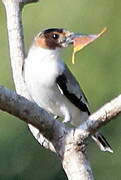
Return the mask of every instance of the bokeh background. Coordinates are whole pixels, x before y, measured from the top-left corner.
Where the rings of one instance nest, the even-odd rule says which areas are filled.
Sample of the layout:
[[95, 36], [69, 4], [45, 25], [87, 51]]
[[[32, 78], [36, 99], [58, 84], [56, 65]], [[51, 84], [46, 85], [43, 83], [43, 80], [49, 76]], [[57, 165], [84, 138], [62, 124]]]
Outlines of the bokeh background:
[[[120, 94], [121, 88], [121, 0], [92, 0], [94, 1], [86, 0], [60, 0], [44, 0], [35, 4], [27, 5], [24, 9], [23, 14], [23, 18], [26, 52], [27, 52], [34, 36], [40, 31], [46, 28], [55, 27], [62, 27], [75, 32], [90, 33], [99, 33], [105, 26], [108, 28], [108, 32], [102, 37], [80, 52], [76, 56], [76, 64], [72, 66], [71, 61], [72, 49], [70, 48], [66, 49], [63, 54], [63, 57], [82, 86], [90, 102], [92, 112], [96, 110], [111, 99]], [[4, 112], [0, 111], [0, 180], [65, 180], [67, 179], [63, 171], [60, 163], [56, 155], [42, 148], [35, 140], [30, 133], [26, 124], [18, 119]], [[101, 129], [102, 131], [109, 141], [114, 150], [114, 154], [101, 152], [93, 142], [89, 139], [88, 148], [88, 152], [90, 161], [93, 171], [96, 180], [121, 180], [121, 118], [120, 116]], [[10, 64], [8, 43], [6, 25], [6, 20], [5, 9], [0, 1], [0, 84], [12, 89], [14, 89]]]

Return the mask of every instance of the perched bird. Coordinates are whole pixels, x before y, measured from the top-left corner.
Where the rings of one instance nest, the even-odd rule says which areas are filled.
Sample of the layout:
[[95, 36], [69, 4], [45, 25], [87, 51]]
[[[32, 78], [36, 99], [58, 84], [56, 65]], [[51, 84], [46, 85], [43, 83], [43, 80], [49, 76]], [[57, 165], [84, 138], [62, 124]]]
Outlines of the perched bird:
[[[32, 45], [25, 60], [24, 71], [24, 76], [28, 91], [34, 102], [35, 102], [41, 107], [50, 113], [58, 117], [61, 117], [65, 120], [62, 122], [69, 122], [73, 125], [76, 126], [80, 125], [82, 121], [86, 120], [90, 114], [87, 100], [84, 94], [77, 81], [67, 66], [63, 61], [61, 57], [61, 50], [69, 45], [73, 43], [74, 38], [77, 37], [77, 34], [68, 31], [64, 29], [53, 28], [51, 29], [47, 29], [41, 32], [36, 36]], [[113, 152], [110, 146], [104, 137], [100, 133], [96, 133], [92, 137], [99, 146], [101, 150], [106, 151]], [[33, 133], [37, 140], [37, 129], [30, 125], [30, 129]]]

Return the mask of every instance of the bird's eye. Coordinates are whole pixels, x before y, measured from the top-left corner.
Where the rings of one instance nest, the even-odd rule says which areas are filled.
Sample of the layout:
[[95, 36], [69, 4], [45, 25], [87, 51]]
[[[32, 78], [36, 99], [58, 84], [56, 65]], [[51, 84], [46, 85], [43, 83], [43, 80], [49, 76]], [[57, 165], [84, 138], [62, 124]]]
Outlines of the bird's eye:
[[59, 34], [53, 34], [52, 37], [53, 39], [57, 40], [59, 38]]

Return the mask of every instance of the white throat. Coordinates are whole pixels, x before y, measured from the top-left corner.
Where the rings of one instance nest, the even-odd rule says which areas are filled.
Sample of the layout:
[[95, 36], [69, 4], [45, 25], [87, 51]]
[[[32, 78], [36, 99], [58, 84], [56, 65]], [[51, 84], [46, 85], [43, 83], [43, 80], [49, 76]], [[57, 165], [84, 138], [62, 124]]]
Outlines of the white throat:
[[47, 49], [39, 47], [32, 46], [29, 51], [28, 56], [29, 58], [33, 58], [36, 59], [34, 58], [39, 57], [42, 61], [42, 59], [45, 60], [47, 59], [45, 58], [49, 58], [47, 57], [54, 59], [55, 59], [59, 58], [61, 50], [60, 48], [57, 48], [53, 50], [54, 49]]

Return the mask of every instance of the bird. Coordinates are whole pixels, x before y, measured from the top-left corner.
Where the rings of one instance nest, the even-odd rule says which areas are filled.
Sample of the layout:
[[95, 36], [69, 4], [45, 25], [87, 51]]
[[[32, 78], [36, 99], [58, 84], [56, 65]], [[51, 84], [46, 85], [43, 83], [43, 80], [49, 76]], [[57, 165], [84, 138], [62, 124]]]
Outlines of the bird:
[[[62, 118], [64, 123], [68, 122], [72, 125], [76, 127], [86, 120], [87, 120], [90, 114], [89, 105], [88, 101], [84, 93], [75, 77], [71, 71], [66, 64], [65, 64], [61, 55], [62, 50], [69, 46], [73, 44], [74, 38], [78, 36], [78, 34], [69, 31], [63, 28], [50, 28], [44, 30], [37, 34], [28, 52], [25, 62], [23, 70], [24, 78], [28, 91], [33, 101], [42, 108], [53, 115], [55, 118], [60, 117]], [[96, 132], [92, 137], [92, 138], [97, 144], [102, 151], [114, 152], [111, 147], [105, 138], [100, 132]], [[29, 125], [31, 131], [35, 137], [39, 142], [37, 135], [40, 131], [31, 125]]]

